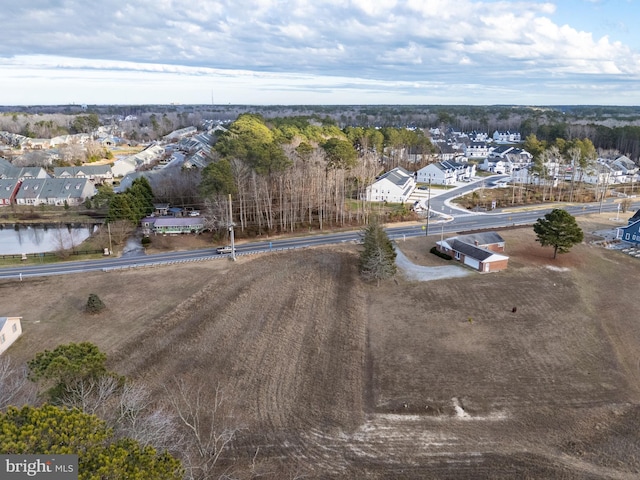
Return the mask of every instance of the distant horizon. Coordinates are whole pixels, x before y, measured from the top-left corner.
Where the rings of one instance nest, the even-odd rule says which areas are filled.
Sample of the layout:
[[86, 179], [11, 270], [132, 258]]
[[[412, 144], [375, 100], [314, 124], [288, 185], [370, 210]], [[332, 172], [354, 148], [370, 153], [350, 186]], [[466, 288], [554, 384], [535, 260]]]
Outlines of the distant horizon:
[[634, 23], [638, 13], [638, 0], [423, 0], [351, 0], [345, 3], [334, 0], [248, 0], [241, 2], [218, 0], [202, 3], [179, 0], [164, 2], [104, 0], [97, 5], [79, 0], [42, 0], [35, 2], [18, 2], [3, 11], [3, 41], [0, 45], [0, 104], [17, 106], [78, 105], [266, 105], [510, 105], [553, 106], [557, 105], [640, 106], [640, 31]]
[[500, 104], [428, 103], [342, 103], [335, 104], [313, 103], [271, 104], [241, 103], [218, 104], [202, 103], [162, 103], [155, 102], [151, 103], [45, 103], [23, 104], [0, 104], [0, 108], [66, 107], [119, 107], [128, 107], [139, 106], [143, 107], [156, 106], [189, 106], [212, 107], [280, 107], [284, 108], [297, 107], [390, 107], [398, 106], [403, 107], [476, 107], [481, 108], [485, 107], [524, 108], [551, 108], [574, 107], [587, 108], [591, 107], [606, 108], [622, 108], [627, 109], [640, 108], [640, 103], [636, 105], [606, 104], [587, 103], [583, 104], [515, 104], [510, 103]]

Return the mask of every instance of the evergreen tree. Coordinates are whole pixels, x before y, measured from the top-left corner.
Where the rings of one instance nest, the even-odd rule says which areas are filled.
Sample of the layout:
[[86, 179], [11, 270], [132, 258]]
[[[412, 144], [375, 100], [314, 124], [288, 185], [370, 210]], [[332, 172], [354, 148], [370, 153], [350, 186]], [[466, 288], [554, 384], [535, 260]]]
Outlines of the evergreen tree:
[[221, 159], [220, 161], [211, 163], [204, 168], [202, 172], [202, 180], [199, 187], [201, 192], [204, 196], [224, 194], [235, 194], [237, 189], [230, 162], [226, 159]]
[[106, 220], [109, 223], [118, 220], [135, 221], [135, 213], [130, 204], [129, 197], [125, 194], [116, 194], [111, 200], [109, 204], [109, 209]]
[[364, 279], [368, 281], [375, 281], [379, 284], [380, 281], [391, 277], [396, 274], [397, 268], [395, 262], [396, 254], [394, 246], [382, 226], [376, 218], [373, 218], [368, 225], [363, 230], [363, 248], [360, 254], [360, 272]]
[[89, 296], [86, 307], [86, 311], [89, 313], [95, 314], [100, 312], [105, 308], [104, 304], [97, 294], [91, 293]]
[[69, 393], [78, 382], [86, 380], [94, 380], [102, 376], [113, 375], [105, 369], [106, 355], [94, 344], [87, 342], [73, 343], [58, 346], [53, 351], [47, 350], [37, 353], [35, 357], [28, 362], [29, 378], [34, 381], [45, 380], [49, 388], [46, 393], [52, 402], [56, 402]]
[[119, 479], [156, 480], [180, 480], [184, 472], [179, 461], [166, 452], [160, 453], [150, 446], [143, 447], [137, 441], [127, 438], [115, 439], [111, 430], [107, 428], [102, 420], [78, 410], [62, 408], [51, 405], [39, 407], [26, 406], [20, 409], [10, 406], [5, 413], [0, 413], [0, 454], [28, 454], [33, 453], [58, 455], [69, 454], [78, 454], [78, 478], [82, 480]]
[[545, 215], [544, 218], [539, 218], [533, 226], [534, 231], [537, 236], [536, 240], [543, 246], [554, 246], [554, 254], [553, 258], [555, 259], [558, 253], [567, 253], [573, 245], [580, 243], [584, 237], [583, 231], [578, 225], [575, 218], [565, 210], [561, 209], [555, 209]]

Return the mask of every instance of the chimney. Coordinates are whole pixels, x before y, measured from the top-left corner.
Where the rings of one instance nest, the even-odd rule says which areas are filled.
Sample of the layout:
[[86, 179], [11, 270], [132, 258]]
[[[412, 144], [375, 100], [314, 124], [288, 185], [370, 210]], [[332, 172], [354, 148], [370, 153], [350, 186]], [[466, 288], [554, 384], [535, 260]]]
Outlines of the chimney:
[[476, 246], [480, 245], [479, 244], [479, 243], [476, 239], [474, 242], [475, 247]]

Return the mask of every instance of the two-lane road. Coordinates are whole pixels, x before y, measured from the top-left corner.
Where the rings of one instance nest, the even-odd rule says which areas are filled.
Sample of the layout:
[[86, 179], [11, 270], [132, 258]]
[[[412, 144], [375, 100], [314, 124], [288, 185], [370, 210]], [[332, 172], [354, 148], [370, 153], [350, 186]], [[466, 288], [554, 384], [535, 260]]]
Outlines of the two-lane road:
[[[0, 268], [0, 279], [18, 279], [30, 277], [59, 275], [95, 271], [112, 271], [117, 269], [136, 268], [145, 266], [217, 259], [230, 258], [231, 254], [219, 255], [213, 247], [206, 249], [172, 252], [150, 255], [146, 255], [60, 263]], [[424, 224], [391, 227], [387, 228], [389, 238], [396, 239], [428, 235], [440, 235], [458, 232], [531, 224], [553, 208], [553, 204], [540, 207], [493, 213], [466, 213], [462, 211], [454, 211], [452, 220], [444, 221], [440, 218], [431, 220], [428, 233]], [[360, 231], [349, 231], [336, 233], [322, 234], [267, 241], [260, 241], [236, 245], [236, 255], [242, 255], [289, 249], [293, 249], [359, 241]], [[617, 203], [562, 205], [573, 216], [592, 213], [617, 211]], [[445, 200], [463, 193], [467, 186], [439, 197], [438, 202], [433, 201], [432, 208], [437, 211], [436, 206], [442, 210], [446, 209]]]

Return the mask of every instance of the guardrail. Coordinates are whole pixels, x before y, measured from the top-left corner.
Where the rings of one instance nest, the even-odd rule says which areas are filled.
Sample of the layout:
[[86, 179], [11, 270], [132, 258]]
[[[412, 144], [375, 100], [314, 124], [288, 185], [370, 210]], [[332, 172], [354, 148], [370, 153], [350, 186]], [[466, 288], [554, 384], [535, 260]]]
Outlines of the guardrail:
[[[219, 260], [231, 258], [232, 254], [215, 254], [204, 256], [185, 259], [171, 260], [163, 260], [119, 266], [105, 267], [99, 270], [103, 272], [107, 272], [127, 270], [150, 267], [154, 267], [189, 263], [213, 260]], [[281, 247], [279, 248], [272, 248], [268, 250], [257, 250], [238, 252], [235, 253], [235, 257], [244, 256], [296, 249], [296, 247]]]

